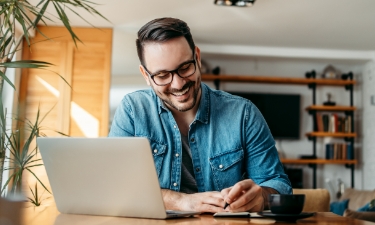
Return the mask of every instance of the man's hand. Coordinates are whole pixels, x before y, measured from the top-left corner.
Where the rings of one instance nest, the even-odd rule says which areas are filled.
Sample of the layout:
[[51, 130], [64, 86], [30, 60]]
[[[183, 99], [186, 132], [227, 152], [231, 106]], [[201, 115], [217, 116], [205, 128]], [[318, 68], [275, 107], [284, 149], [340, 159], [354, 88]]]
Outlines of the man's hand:
[[253, 212], [257, 212], [262, 211], [266, 208], [265, 206], [267, 203], [268, 194], [275, 193], [279, 193], [271, 188], [261, 187], [254, 183], [251, 179], [247, 179], [237, 183], [233, 186], [222, 190], [221, 193], [226, 203], [230, 204], [226, 209], [226, 211], [237, 212], [249, 211]]
[[164, 189], [162, 191], [163, 199], [167, 209], [172, 210], [192, 211], [203, 212], [209, 212], [214, 213], [219, 212], [223, 212], [224, 210], [223, 208], [225, 203], [223, 198], [220, 192], [206, 192], [191, 194], [187, 194]]

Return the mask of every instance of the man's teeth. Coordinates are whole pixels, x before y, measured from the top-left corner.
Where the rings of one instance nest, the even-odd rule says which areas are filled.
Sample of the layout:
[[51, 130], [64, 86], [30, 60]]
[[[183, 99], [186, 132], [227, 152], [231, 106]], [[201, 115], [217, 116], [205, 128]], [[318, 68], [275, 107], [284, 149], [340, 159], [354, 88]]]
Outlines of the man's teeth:
[[180, 92], [174, 92], [173, 94], [176, 96], [181, 96], [185, 94], [189, 91], [190, 87]]

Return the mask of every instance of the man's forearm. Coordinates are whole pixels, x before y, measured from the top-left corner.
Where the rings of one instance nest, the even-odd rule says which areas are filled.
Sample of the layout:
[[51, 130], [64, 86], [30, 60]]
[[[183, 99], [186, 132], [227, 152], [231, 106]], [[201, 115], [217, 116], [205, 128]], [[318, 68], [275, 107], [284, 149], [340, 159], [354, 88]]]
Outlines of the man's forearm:
[[269, 209], [269, 205], [268, 202], [269, 198], [269, 194], [280, 194], [275, 189], [268, 187], [261, 187], [262, 189], [262, 194], [264, 201], [264, 210], [265, 210]]
[[181, 210], [181, 204], [180, 204], [183, 197], [184, 193], [177, 192], [167, 189], [163, 189], [161, 190], [163, 199], [166, 209], [171, 210]]

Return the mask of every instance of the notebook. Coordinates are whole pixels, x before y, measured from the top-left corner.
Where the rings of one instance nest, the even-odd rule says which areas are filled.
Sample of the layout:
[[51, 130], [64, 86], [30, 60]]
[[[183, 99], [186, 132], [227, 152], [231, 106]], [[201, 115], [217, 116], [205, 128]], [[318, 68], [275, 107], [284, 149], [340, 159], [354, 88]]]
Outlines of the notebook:
[[136, 137], [108, 138], [72, 138], [62, 137], [58, 138], [40, 137], [37, 141], [47, 173], [57, 208], [62, 213], [130, 217], [162, 219], [195, 215], [199, 212], [166, 211], [163, 200], [149, 142], [146, 138]]

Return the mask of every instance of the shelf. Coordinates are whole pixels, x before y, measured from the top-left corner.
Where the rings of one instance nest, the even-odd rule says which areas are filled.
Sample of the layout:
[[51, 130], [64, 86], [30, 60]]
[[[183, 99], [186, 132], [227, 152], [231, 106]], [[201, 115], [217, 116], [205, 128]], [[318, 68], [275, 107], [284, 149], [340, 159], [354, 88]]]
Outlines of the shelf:
[[338, 132], [334, 133], [328, 132], [311, 132], [306, 134], [307, 137], [329, 137], [346, 138], [352, 138], [356, 137], [356, 133], [342, 133]]
[[212, 81], [217, 80], [229, 82], [237, 82], [260, 83], [284, 84], [306, 85], [311, 84], [326, 85], [341, 86], [352, 85], [356, 84], [356, 81], [352, 80], [327, 79], [304, 78], [282, 77], [278, 77], [256, 76], [234, 75], [220, 75], [206, 74], [202, 74], [202, 81]]
[[336, 160], [318, 159], [281, 159], [281, 162], [284, 164], [357, 164], [357, 160]]
[[306, 108], [307, 111], [355, 111], [356, 109], [356, 107], [350, 106], [334, 106], [316, 105], [311, 105]]

